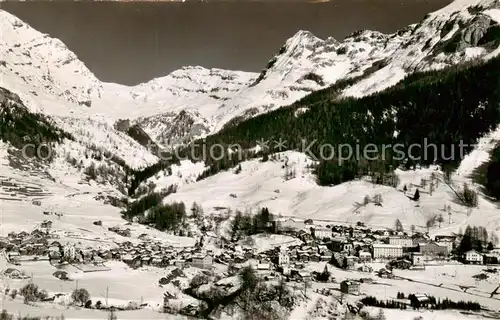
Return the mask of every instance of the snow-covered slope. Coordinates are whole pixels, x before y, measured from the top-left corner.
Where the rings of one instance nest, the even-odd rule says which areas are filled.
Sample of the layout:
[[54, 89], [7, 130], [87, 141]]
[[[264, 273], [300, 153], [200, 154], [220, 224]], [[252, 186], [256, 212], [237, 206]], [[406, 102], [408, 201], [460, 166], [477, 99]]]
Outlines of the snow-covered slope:
[[393, 34], [384, 34], [373, 31], [358, 31], [340, 42], [332, 38], [322, 40], [306, 31], [300, 31], [288, 40], [260, 74], [198, 67], [185, 67], [166, 76], [133, 87], [100, 82], [74, 54], [58, 40], [40, 33], [7, 12], [0, 10], [1, 45], [0, 85], [20, 94], [24, 101], [32, 108], [54, 116], [85, 118], [92, 117], [95, 121], [106, 122], [110, 125], [119, 119], [130, 119], [137, 123], [157, 142], [168, 145], [180, 143], [217, 131], [232, 119], [242, 119], [291, 103], [313, 91], [323, 88], [339, 80], [359, 76], [358, 82], [343, 91], [344, 96], [363, 96], [391, 86], [408, 74], [415, 71], [440, 68], [475, 57], [495, 55], [496, 43], [483, 43], [488, 30], [496, 25], [499, 15], [495, 0], [457, 0], [448, 6], [427, 16], [418, 24], [412, 25]]
[[[222, 207], [244, 212], [266, 207], [276, 215], [302, 220], [311, 219], [317, 221], [353, 225], [360, 221], [373, 228], [392, 228], [397, 218], [403, 223], [404, 228], [409, 230], [412, 225], [416, 225], [417, 230], [426, 231], [426, 222], [442, 214], [444, 221], [441, 226], [437, 224], [429, 229], [431, 233], [449, 234], [463, 230], [468, 225], [486, 226], [488, 230], [500, 235], [500, 222], [497, 205], [481, 198], [477, 208], [471, 209], [456, 201], [453, 189], [458, 190], [467, 182], [472, 189], [480, 190], [470, 179], [470, 175], [474, 169], [488, 158], [483, 154], [485, 147], [483, 142], [476, 150], [464, 158], [463, 164], [452, 178], [451, 186], [444, 182], [443, 173], [436, 167], [406, 171], [395, 170], [400, 181], [397, 188], [374, 184], [367, 180], [358, 180], [331, 187], [318, 186], [309, 166], [313, 161], [304, 154], [292, 151], [277, 154], [277, 159], [262, 163], [259, 159], [243, 162], [239, 174], [234, 170], [225, 171], [197, 182], [189, 178], [199, 173], [200, 168], [187, 161], [176, 171], [183, 173], [164, 177], [150, 178], [158, 187], [178, 183], [179, 191], [163, 200], [169, 202], [182, 201], [187, 204], [195, 202], [203, 206], [206, 214], [217, 213]], [[382, 206], [371, 203], [363, 205], [365, 195], [372, 199], [377, 195], [381, 195]], [[500, 128], [483, 139], [500, 141]], [[417, 202], [411, 200], [418, 187], [421, 199]], [[451, 207], [450, 211], [443, 210], [445, 205]], [[407, 192], [402, 191], [405, 184], [408, 188]], [[430, 181], [434, 180], [432, 190]]]
[[[498, 28], [500, 7], [495, 0], [457, 0], [448, 6], [427, 16], [419, 23], [392, 34], [384, 34], [373, 31], [359, 31], [340, 41], [330, 38], [323, 40], [305, 31], [300, 31], [288, 40], [260, 74], [198, 67], [185, 67], [166, 76], [133, 87], [102, 82], [61, 42], [37, 31], [7, 12], [0, 10], [0, 24], [2, 40], [0, 44], [0, 85], [18, 94], [23, 102], [33, 111], [41, 112], [51, 117], [57, 125], [72, 135], [75, 139], [60, 146], [62, 154], [76, 158], [96, 152], [110, 153], [132, 168], [141, 168], [156, 162], [158, 158], [153, 153], [114, 126], [118, 119], [130, 119], [156, 141], [165, 145], [173, 145], [215, 132], [232, 120], [245, 118], [292, 103], [311, 92], [348, 78], [357, 79], [341, 93], [345, 96], [364, 96], [391, 86], [412, 72], [440, 68], [476, 57], [488, 58], [498, 53], [498, 42], [488, 36], [491, 29]], [[194, 182], [203, 165], [193, 165], [197, 172], [185, 172], [189, 177], [182, 178], [182, 164], [177, 175], [159, 177], [157, 183], [159, 188], [175, 183], [182, 183], [181, 191], [173, 198], [198, 199], [209, 207], [234, 192], [239, 196], [228, 200], [227, 205], [242, 207], [265, 205], [276, 209], [284, 215], [326, 217], [344, 216], [355, 200], [365, 195], [367, 186], [364, 182], [345, 184], [332, 189], [317, 187], [304, 166], [297, 167], [301, 172], [293, 182], [286, 181], [283, 186], [266, 189], [263, 185], [282, 178], [269, 172], [278, 164], [252, 162], [252, 174], [243, 180], [244, 174], [235, 177], [230, 173], [223, 173], [201, 182]], [[393, 198], [397, 206], [389, 210], [376, 208], [365, 213], [367, 222], [375, 215], [382, 217], [387, 213], [392, 220], [396, 211], [401, 212], [400, 203], [406, 196], [383, 189], [377, 191]], [[412, 217], [408, 223], [417, 223], [426, 218], [425, 214]], [[220, 193], [207, 194], [207, 188], [222, 188]], [[287, 189], [280, 198], [275, 191], [278, 187]]]

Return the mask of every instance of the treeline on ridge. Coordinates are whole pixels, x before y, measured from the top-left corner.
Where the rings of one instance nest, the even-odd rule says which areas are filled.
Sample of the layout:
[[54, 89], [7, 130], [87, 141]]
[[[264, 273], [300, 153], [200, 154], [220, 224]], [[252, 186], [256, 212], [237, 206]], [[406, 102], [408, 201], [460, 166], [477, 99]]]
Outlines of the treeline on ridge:
[[17, 95], [4, 88], [0, 88], [0, 140], [11, 143], [16, 148], [20, 149], [29, 144], [33, 146], [25, 149], [27, 156], [32, 157], [38, 156], [44, 159], [48, 156], [50, 156], [50, 152], [47, 147], [39, 147], [45, 144], [57, 143], [65, 138], [72, 139], [69, 134], [54, 126], [44, 115], [31, 113], [25, 106]]
[[[484, 63], [474, 62], [437, 71], [432, 71], [410, 75], [396, 85], [382, 92], [361, 98], [347, 98], [337, 101], [327, 100], [328, 89], [309, 95], [291, 107], [285, 107], [247, 120], [206, 138], [207, 149], [214, 144], [229, 146], [236, 143], [245, 148], [253, 148], [257, 140], [286, 140], [288, 150], [301, 149], [312, 141], [317, 141], [310, 149], [312, 154], [319, 158], [321, 144], [360, 146], [361, 151], [368, 144], [376, 144], [381, 151], [383, 146], [401, 144], [406, 147], [399, 149], [405, 151], [402, 159], [396, 160], [394, 150], [389, 149], [375, 161], [352, 159], [339, 164], [337, 159], [321, 160], [316, 172], [321, 185], [337, 184], [364, 175], [375, 170], [382, 173], [389, 172], [394, 168], [403, 165], [408, 168], [418, 164], [422, 165], [439, 164], [448, 170], [455, 168], [460, 162], [460, 143], [471, 145], [500, 122], [499, 102], [500, 96], [500, 58], [495, 58]], [[222, 160], [206, 159], [211, 174], [233, 167], [239, 162], [238, 157], [227, 154]], [[437, 153], [434, 148], [413, 148], [411, 154], [407, 148], [413, 144], [424, 145], [424, 140], [438, 146]], [[306, 107], [308, 111], [297, 116], [296, 109]], [[471, 150], [471, 146], [464, 146], [465, 154]], [[250, 156], [259, 156], [260, 154], [246, 153]]]
[[[310, 94], [294, 104], [255, 117], [228, 127], [202, 141], [195, 141], [199, 145], [204, 142], [207, 149], [216, 144], [229, 147], [235, 143], [246, 149], [254, 148], [257, 140], [286, 140], [286, 150], [302, 150], [311, 143], [316, 141], [309, 150], [315, 157], [320, 158], [321, 145], [328, 144], [335, 146], [346, 144], [363, 150], [368, 144], [374, 144], [383, 150], [382, 146], [401, 144], [404, 156], [390, 148], [385, 150], [383, 155], [379, 152], [377, 160], [354, 158], [339, 163], [337, 156], [330, 160], [320, 160], [315, 172], [321, 185], [333, 185], [352, 180], [364, 175], [376, 172], [383, 175], [400, 166], [407, 168], [418, 165], [440, 164], [448, 173], [460, 163], [460, 143], [471, 145], [500, 122], [499, 102], [500, 98], [500, 57], [485, 62], [475, 61], [439, 70], [412, 74], [386, 90], [361, 98], [338, 98], [340, 89], [352, 83], [347, 81]], [[218, 160], [211, 158], [205, 159], [208, 169], [200, 178], [204, 178], [235, 166], [242, 161], [276, 152], [272, 149], [266, 152], [244, 152], [243, 157], [234, 156], [225, 151], [223, 158]], [[409, 152], [408, 147], [414, 144], [424, 146], [424, 137], [431, 144], [438, 145], [438, 150], [431, 148], [414, 148]], [[190, 147], [179, 152], [181, 157], [191, 158]], [[464, 146], [464, 155], [472, 150], [472, 146]], [[297, 115], [298, 108], [307, 108], [306, 112]], [[142, 179], [148, 179], [144, 173]]]

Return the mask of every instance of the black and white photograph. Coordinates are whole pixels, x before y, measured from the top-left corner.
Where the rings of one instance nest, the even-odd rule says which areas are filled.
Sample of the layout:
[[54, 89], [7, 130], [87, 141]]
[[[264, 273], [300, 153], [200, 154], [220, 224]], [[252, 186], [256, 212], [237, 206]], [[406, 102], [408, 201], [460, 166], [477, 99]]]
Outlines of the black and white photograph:
[[500, 319], [500, 0], [0, 0], [0, 320], [473, 320]]

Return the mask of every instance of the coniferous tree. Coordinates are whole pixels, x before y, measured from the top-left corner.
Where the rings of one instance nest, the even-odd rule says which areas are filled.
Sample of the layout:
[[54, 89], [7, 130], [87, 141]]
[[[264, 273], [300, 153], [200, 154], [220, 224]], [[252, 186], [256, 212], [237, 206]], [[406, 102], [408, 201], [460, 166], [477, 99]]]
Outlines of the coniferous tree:
[[397, 232], [401, 232], [404, 231], [403, 226], [400, 220], [398, 219], [396, 219], [395, 224], [395, 229]]
[[418, 190], [417, 188], [413, 197], [414, 202], [415, 201], [418, 201], [420, 198], [419, 188]]

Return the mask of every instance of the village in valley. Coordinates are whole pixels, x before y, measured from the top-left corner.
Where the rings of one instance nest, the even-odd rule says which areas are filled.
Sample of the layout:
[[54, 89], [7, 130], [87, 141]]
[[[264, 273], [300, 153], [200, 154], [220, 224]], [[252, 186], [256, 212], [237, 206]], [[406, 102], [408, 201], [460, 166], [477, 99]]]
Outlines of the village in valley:
[[[488, 237], [485, 228], [470, 226], [460, 234], [431, 236], [426, 232], [404, 227], [398, 219], [391, 228], [375, 228], [358, 221], [355, 225], [274, 216], [264, 207], [250, 224], [259, 225], [249, 232], [228, 217], [226, 213], [219, 216], [193, 217], [198, 206], [193, 204], [192, 223], [201, 222], [200, 229], [189, 235], [199, 239], [189, 246], [169, 245], [144, 232], [135, 238], [131, 230], [139, 224], [131, 222], [106, 227], [99, 219], [91, 223], [122, 240], [111, 245], [102, 246], [85, 242], [62, 240], [71, 238], [71, 232], [53, 229], [53, 223], [48, 217], [31, 231], [12, 232], [0, 239], [4, 262], [3, 279], [10, 279], [3, 295], [19, 300], [27, 286], [36, 286], [40, 296], [28, 297], [24, 294], [24, 304], [57, 303], [64, 306], [75, 305], [75, 290], [85, 290], [85, 280], [79, 281], [75, 274], [108, 274], [116, 271], [117, 266], [137, 271], [137, 275], [154, 273], [158, 297], [130, 301], [116, 300], [101, 292], [101, 299], [97, 301], [90, 287], [80, 300], [82, 308], [109, 311], [152, 309], [159, 313], [180, 314], [193, 317], [206, 316], [202, 303], [211, 303], [203, 291], [217, 290], [221, 295], [234, 293], [238, 286], [238, 274], [249, 268], [264, 283], [283, 283], [293, 291], [294, 307], [313, 296], [318, 305], [306, 312], [319, 312], [331, 319], [341, 316], [339, 306], [346, 304], [348, 312], [359, 313], [363, 305], [404, 310], [424, 310], [457, 309], [463, 312], [485, 313], [497, 317], [500, 300], [499, 283], [499, 265], [500, 251], [494, 237]], [[38, 282], [39, 275], [29, 274], [30, 264], [50, 266], [53, 280], [68, 284], [67, 289], [75, 288], [70, 299], [65, 293], [44, 289], [45, 278]], [[209, 313], [210, 318], [228, 311], [215, 307]], [[60, 221], [62, 215], [44, 212], [46, 216]], [[220, 226], [227, 228], [230, 237], [221, 236]], [[454, 306], [443, 307], [443, 300]]]
[[[366, 25], [339, 41], [332, 37], [321, 39], [300, 27], [305, 20], [293, 15], [293, 36], [278, 45], [254, 72], [201, 67], [198, 62], [141, 83], [127, 84], [99, 75], [50, 32], [40, 32], [10, 12], [0, 9], [0, 52], [7, 53], [0, 61], [0, 320], [81, 320], [85, 319], [134, 320], [463, 320], [500, 319], [500, 89], [500, 0], [455, 0], [445, 7], [388, 34], [364, 29]], [[167, 57], [175, 43], [160, 39], [166, 34], [148, 28], [156, 22], [169, 22], [155, 9], [133, 9], [142, 26], [137, 29], [127, 13], [125, 26], [142, 31], [138, 45], [118, 27], [114, 39], [125, 40], [126, 48], [140, 49], [154, 39], [154, 55], [133, 55], [137, 77], [149, 58]], [[237, 34], [235, 22], [243, 22], [246, 35], [255, 19], [241, 19], [250, 10], [244, 3], [242, 14], [231, 15], [223, 8], [231, 23], [214, 23], [210, 9], [203, 20], [186, 19], [185, 32], [197, 21], [209, 37], [180, 42], [187, 49], [199, 42], [202, 50], [191, 56], [216, 61], [207, 56], [222, 50], [206, 50], [211, 42], [234, 37], [245, 48], [261, 48]], [[105, 57], [104, 64], [121, 72], [131, 66], [115, 54], [126, 52], [120, 49]], [[85, 36], [96, 49], [96, 37], [88, 37], [88, 16], [83, 16]], [[321, 4], [338, 13], [338, 5]], [[37, 7], [43, 20], [51, 17]], [[81, 15], [83, 2], [74, 11]]]
[[[336, 202], [344, 197], [350, 216], [343, 221], [329, 220], [327, 214], [296, 217], [274, 212], [276, 207], [256, 207], [252, 210], [232, 205], [243, 198], [236, 186], [243, 179], [260, 179], [259, 174], [274, 175], [269, 187], [268, 204], [276, 203], [278, 195], [289, 194], [296, 183], [309, 183], [306, 162], [301, 154], [297, 159], [270, 159], [265, 169], [252, 170], [252, 165], [261, 165], [261, 160], [244, 164], [240, 173], [226, 172], [229, 181], [216, 191], [230, 200], [207, 202], [207, 192], [193, 193], [172, 193], [154, 208], [145, 211], [140, 205], [156, 196], [154, 183], [142, 197], [124, 207], [109, 205], [118, 193], [84, 181], [78, 183], [82, 190], [63, 189], [56, 183], [43, 185], [44, 177], [24, 176], [22, 172], [13, 172], [0, 180], [2, 199], [0, 250], [3, 303], [6, 310], [79, 319], [84, 315], [95, 319], [115, 315], [120, 319], [187, 319], [192, 318], [231, 319], [254, 313], [258, 319], [432, 319], [433, 314], [459, 319], [499, 318], [500, 300], [500, 248], [495, 228], [488, 228], [461, 203], [441, 200], [450, 187], [440, 181], [432, 168], [410, 173], [399, 173], [403, 181], [396, 187], [377, 185], [368, 178], [349, 185], [360, 190], [345, 197], [339, 191]], [[410, 215], [399, 215], [397, 206], [412, 212], [431, 206], [432, 212], [412, 220]], [[181, 165], [178, 172], [164, 177], [182, 183]], [[299, 172], [295, 178], [287, 179], [288, 165]], [[163, 210], [163, 219], [154, 219], [156, 210]], [[369, 220], [370, 212], [378, 212], [377, 219]], [[134, 216], [129, 214], [139, 207], [141, 214]], [[359, 203], [359, 192], [367, 192]], [[419, 225], [411, 225], [409, 221], [417, 221]]]

